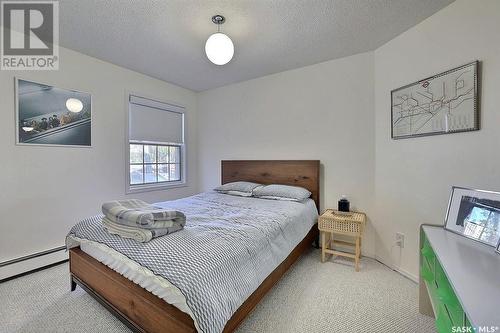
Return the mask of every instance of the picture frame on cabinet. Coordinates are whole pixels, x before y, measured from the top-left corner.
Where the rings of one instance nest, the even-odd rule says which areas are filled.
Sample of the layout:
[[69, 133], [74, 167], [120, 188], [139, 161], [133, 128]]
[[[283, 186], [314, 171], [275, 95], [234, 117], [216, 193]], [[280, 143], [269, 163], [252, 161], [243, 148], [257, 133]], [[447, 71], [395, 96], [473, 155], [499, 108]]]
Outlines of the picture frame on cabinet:
[[500, 234], [500, 193], [491, 191], [479, 190], [453, 186], [446, 215], [445, 224], [445, 229], [463, 236], [496, 248], [497, 252], [499, 250]]

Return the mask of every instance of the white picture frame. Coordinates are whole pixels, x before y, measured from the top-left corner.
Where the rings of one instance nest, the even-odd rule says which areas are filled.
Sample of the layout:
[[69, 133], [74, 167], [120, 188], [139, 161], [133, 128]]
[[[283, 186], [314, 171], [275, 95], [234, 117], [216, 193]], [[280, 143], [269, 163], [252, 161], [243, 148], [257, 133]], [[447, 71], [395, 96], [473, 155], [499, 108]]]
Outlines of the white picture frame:
[[479, 190], [453, 186], [451, 193], [445, 220], [445, 229], [468, 238], [472, 239], [487, 245], [498, 248], [498, 244], [500, 240], [500, 193], [491, 191]]

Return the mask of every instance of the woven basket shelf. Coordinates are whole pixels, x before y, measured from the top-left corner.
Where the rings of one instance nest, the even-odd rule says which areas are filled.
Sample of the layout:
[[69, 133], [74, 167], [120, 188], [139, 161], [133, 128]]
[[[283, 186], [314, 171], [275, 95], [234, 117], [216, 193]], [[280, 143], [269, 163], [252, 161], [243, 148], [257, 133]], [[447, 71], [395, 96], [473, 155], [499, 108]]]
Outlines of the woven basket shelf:
[[319, 230], [328, 232], [332, 232], [346, 235], [357, 236], [362, 234], [364, 230], [366, 218], [365, 214], [357, 212], [340, 213], [337, 211], [332, 209], [328, 209], [321, 215], [318, 222], [318, 226]]

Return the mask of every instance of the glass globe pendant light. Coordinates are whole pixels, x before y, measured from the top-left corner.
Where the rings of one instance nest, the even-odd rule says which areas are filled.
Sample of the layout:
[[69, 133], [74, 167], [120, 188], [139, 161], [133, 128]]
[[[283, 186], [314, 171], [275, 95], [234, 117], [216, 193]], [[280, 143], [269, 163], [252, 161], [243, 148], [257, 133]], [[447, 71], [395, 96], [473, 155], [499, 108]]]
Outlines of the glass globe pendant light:
[[228, 63], [232, 58], [234, 54], [234, 47], [233, 43], [230, 38], [226, 35], [220, 32], [220, 25], [225, 22], [225, 18], [221, 15], [216, 15], [212, 17], [212, 22], [218, 26], [217, 33], [212, 34], [207, 40], [205, 46], [205, 51], [208, 58], [211, 62], [217, 65], [224, 65]]

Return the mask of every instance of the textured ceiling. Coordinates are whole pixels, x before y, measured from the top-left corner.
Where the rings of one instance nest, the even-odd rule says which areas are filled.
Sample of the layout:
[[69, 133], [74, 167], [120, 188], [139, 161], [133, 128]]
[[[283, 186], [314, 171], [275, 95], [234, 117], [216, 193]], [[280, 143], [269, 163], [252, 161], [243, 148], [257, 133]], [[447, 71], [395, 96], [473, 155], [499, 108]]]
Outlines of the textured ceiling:
[[[60, 5], [60, 45], [98, 58], [196, 91], [200, 91], [315, 63], [373, 50], [452, 2], [454, 0], [219, 0], [61, 0]], [[210, 19], [213, 14], [223, 14], [227, 20], [221, 30], [231, 37], [235, 46], [235, 54], [233, 60], [225, 66], [217, 66], [209, 62], [204, 53], [205, 40], [217, 29]]]

